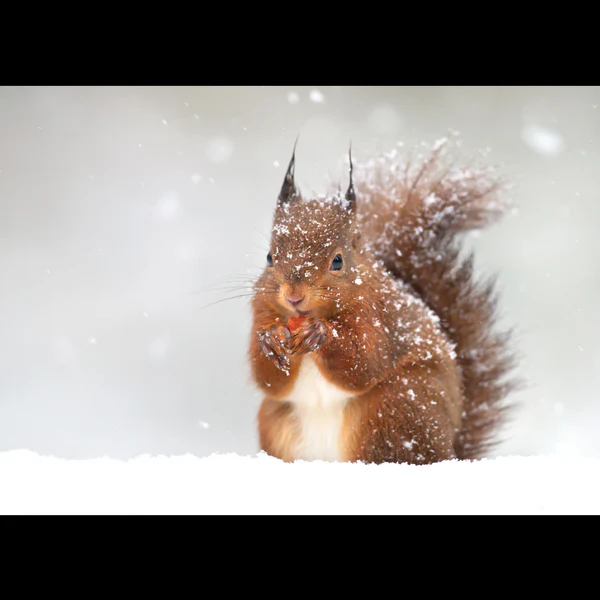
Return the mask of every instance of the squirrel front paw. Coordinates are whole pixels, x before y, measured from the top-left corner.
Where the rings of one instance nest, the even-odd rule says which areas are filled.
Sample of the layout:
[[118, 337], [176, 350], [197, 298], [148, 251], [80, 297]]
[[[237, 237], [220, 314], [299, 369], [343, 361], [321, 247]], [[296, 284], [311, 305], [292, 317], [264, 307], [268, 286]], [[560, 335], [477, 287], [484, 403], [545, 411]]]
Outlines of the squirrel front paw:
[[297, 355], [311, 353], [316, 351], [322, 347], [328, 340], [329, 336], [329, 330], [327, 325], [322, 319], [309, 319], [291, 336], [289, 343], [289, 350], [291, 355]]
[[281, 324], [276, 324], [259, 333], [261, 352], [268, 358], [274, 361], [275, 365], [284, 372], [289, 373], [290, 363], [288, 353], [289, 349], [288, 344], [290, 333], [287, 327]]

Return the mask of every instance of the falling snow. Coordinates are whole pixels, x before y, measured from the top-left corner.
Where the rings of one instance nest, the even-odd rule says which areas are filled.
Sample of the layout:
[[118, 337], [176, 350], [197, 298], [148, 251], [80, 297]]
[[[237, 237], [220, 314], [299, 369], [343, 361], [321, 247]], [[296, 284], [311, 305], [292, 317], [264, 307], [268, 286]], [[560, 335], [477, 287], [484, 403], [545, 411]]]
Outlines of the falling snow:
[[181, 204], [178, 193], [173, 191], [170, 191], [163, 195], [156, 204], [155, 211], [155, 215], [159, 220], [166, 221], [172, 221], [180, 217], [181, 209]]
[[535, 125], [527, 125], [522, 128], [521, 135], [523, 141], [534, 150], [541, 154], [549, 156], [554, 156], [562, 153], [565, 149], [565, 143], [563, 137], [559, 132]]
[[211, 140], [208, 145], [207, 151], [208, 159], [215, 163], [223, 163], [229, 160], [233, 154], [235, 147], [234, 143], [230, 138], [218, 137]]
[[168, 339], [164, 337], [158, 337], [152, 342], [148, 348], [148, 356], [152, 359], [156, 361], [160, 361], [164, 359], [167, 355], [170, 345]]
[[314, 89], [310, 91], [309, 97], [312, 102], [317, 103], [322, 103], [325, 101], [325, 97], [321, 91], [317, 89]]

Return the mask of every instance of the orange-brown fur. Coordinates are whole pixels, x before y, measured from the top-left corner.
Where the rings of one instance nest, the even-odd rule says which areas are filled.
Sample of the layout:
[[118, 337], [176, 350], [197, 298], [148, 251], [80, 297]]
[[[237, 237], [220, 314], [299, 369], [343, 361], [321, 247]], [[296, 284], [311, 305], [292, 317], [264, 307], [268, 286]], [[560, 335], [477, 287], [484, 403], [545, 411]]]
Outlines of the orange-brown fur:
[[[402, 164], [392, 156], [355, 167], [356, 188], [351, 184], [346, 196], [332, 194], [326, 199], [303, 199], [293, 183], [293, 159], [275, 211], [271, 247], [274, 266], [267, 266], [257, 281], [252, 306], [253, 319], [249, 352], [253, 380], [265, 396], [258, 414], [259, 444], [267, 453], [292, 462], [301, 432], [287, 398], [294, 386], [303, 357], [311, 355], [324, 379], [354, 396], [345, 404], [338, 445], [342, 461], [429, 463], [454, 458], [479, 458], [489, 448], [504, 412], [501, 403], [513, 384], [504, 380], [512, 365], [506, 337], [493, 332], [495, 303], [492, 286], [480, 287], [473, 280], [471, 259], [460, 261], [454, 234], [487, 224], [503, 211], [497, 196], [498, 183], [484, 171], [440, 171], [438, 146], [428, 157], [415, 167]], [[300, 311], [311, 311], [294, 335], [285, 328], [285, 321]], [[339, 272], [330, 270], [335, 254], [343, 255], [343, 267]], [[285, 298], [304, 298], [295, 308]]]

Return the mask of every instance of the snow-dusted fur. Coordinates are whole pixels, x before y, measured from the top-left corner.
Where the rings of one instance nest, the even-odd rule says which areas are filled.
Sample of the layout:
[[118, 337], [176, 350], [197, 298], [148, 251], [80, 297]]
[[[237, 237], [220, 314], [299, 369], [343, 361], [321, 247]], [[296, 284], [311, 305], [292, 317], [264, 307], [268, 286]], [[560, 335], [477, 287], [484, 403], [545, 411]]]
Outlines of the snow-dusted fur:
[[361, 235], [368, 246], [389, 271], [410, 285], [414, 290], [440, 318], [443, 328], [456, 345], [458, 360], [462, 374], [463, 418], [457, 449], [458, 458], [469, 459], [482, 457], [493, 445], [498, 427], [506, 416], [508, 405], [503, 402], [507, 394], [521, 383], [515, 378], [510, 377], [514, 362], [510, 335], [495, 330], [497, 300], [494, 279], [479, 283], [474, 279], [472, 254], [462, 259], [458, 234], [487, 226], [505, 214], [509, 205], [503, 198], [504, 186], [491, 169], [448, 166], [443, 159], [446, 143], [442, 139], [423, 157], [405, 161], [395, 151], [364, 163], [354, 165], [354, 177], [358, 198], [358, 221]]
[[347, 401], [354, 395], [338, 388], [327, 381], [321, 374], [312, 357], [309, 355], [304, 357], [293, 389], [286, 399], [293, 407], [293, 412], [300, 428], [299, 442], [296, 451], [297, 457], [303, 460], [320, 460], [337, 461], [341, 460], [338, 440], [342, 428], [344, 411]]

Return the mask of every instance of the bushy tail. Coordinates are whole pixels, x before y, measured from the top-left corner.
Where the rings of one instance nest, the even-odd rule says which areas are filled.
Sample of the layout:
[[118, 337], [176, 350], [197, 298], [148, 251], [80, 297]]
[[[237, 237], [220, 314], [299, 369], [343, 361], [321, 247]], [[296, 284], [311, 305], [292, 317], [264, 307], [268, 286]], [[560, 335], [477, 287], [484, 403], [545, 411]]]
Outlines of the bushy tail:
[[426, 157], [404, 162], [395, 151], [354, 168], [355, 183], [360, 199], [358, 205], [361, 234], [375, 254], [391, 272], [406, 281], [440, 317], [444, 328], [454, 343], [462, 373], [464, 403], [463, 424], [457, 449], [459, 459], [474, 459], [483, 457], [496, 441], [494, 437], [509, 406], [502, 404], [508, 394], [520, 383], [508, 378], [515, 363], [515, 355], [510, 345], [510, 334], [493, 331], [497, 317], [497, 301], [494, 279], [476, 283], [474, 276], [472, 254], [462, 258], [457, 233], [482, 228], [494, 222], [506, 212], [508, 206], [502, 199], [503, 186], [490, 169], [447, 166], [441, 158], [447, 142], [443, 140], [436, 144]]

